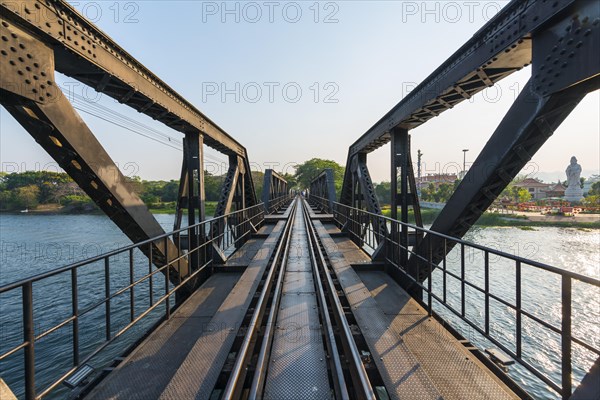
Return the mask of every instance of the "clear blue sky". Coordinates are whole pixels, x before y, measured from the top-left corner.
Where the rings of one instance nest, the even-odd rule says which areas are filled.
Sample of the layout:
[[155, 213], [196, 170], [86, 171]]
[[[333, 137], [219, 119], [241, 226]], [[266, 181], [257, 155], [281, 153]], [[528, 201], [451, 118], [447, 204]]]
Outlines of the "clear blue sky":
[[[326, 158], [345, 164], [348, 146], [403, 97], [410, 87], [420, 82], [472, 35], [507, 2], [403, 2], [399, 1], [281, 2], [250, 2], [151, 1], [107, 2], [71, 2], [123, 47], [248, 148], [251, 163], [261, 168], [275, 165], [277, 169], [315, 157]], [[467, 161], [473, 161], [529, 76], [527, 69], [506, 79], [494, 88], [412, 131], [414, 159], [417, 148], [423, 151], [426, 172], [454, 172], [462, 166], [463, 148], [468, 148]], [[572, 155], [577, 156], [586, 176], [599, 172], [600, 166], [600, 93], [591, 93], [533, 159], [527, 170], [547, 181], [565, 178], [564, 171]], [[178, 179], [181, 157], [179, 152], [87, 115], [82, 114], [113, 158], [129, 174], [136, 174], [145, 179]], [[0, 117], [0, 156], [3, 171], [43, 168], [53, 161], [3, 108]], [[375, 181], [389, 180], [389, 146], [369, 155], [369, 167]], [[101, 98], [100, 103], [178, 139], [181, 135], [107, 98]], [[210, 150], [209, 161], [226, 158]], [[221, 97], [224, 87], [234, 92]], [[85, 94], [81, 85], [74, 92]], [[73, 82], [63, 76], [61, 82]]]

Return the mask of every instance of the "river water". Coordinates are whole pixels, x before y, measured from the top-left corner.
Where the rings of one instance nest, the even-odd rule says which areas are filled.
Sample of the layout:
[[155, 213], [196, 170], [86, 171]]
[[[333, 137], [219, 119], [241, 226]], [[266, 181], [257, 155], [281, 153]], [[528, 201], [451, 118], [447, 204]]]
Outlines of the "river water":
[[[128, 245], [129, 241], [109, 219], [102, 215], [21, 215], [0, 215], [0, 285], [2, 285]], [[600, 277], [600, 230], [540, 227], [532, 231], [515, 228], [487, 228], [472, 228], [466, 240], [596, 278]], [[36, 334], [42, 333], [71, 314], [70, 274], [63, 275], [34, 284], [34, 317]], [[525, 266], [523, 270], [523, 305], [527, 311], [551, 323], [560, 322], [560, 283], [558, 279]], [[72, 360], [71, 329], [69, 325], [36, 342], [36, 378], [38, 390], [42, 389], [68, 369]], [[558, 336], [524, 318], [523, 353], [531, 363], [560, 382], [560, 342]], [[573, 288], [573, 332], [600, 348], [600, 301], [599, 290], [576, 284]], [[21, 296], [18, 292], [0, 295], [0, 354], [22, 341]], [[83, 309], [104, 296], [104, 273], [103, 262], [84, 267], [79, 274], [79, 308]], [[165, 309], [159, 308], [93, 360], [91, 366], [100, 369], [120, 354], [160, 318]], [[515, 266], [505, 260], [491, 258], [490, 263], [490, 292], [514, 303]], [[490, 329], [498, 340], [509, 348], [514, 348], [515, 313], [498, 302], [490, 301], [491, 319]], [[104, 339], [104, 306], [82, 317], [80, 324], [80, 343], [82, 358]], [[0, 375], [21, 399], [23, 392], [22, 351], [0, 362]], [[508, 374], [537, 398], [558, 398], [522, 368], [512, 365]], [[112, 332], [116, 332], [129, 322], [129, 294], [115, 299], [111, 304], [113, 313]], [[124, 256], [111, 261], [111, 290], [126, 286], [129, 280], [128, 261]], [[483, 254], [471, 250], [465, 258], [466, 274], [475, 284], [483, 284]], [[483, 297], [473, 290], [466, 290], [466, 315], [480, 326], [483, 320]], [[462, 334], [480, 348], [493, 347], [439, 305], [436, 310], [461, 330]], [[574, 346], [574, 380], [579, 381], [595, 358], [578, 346]], [[141, 284], [135, 291], [135, 310], [137, 316], [149, 306], [149, 285]], [[450, 304], [460, 311], [460, 284], [449, 278], [447, 282], [447, 297]], [[135, 253], [135, 279], [147, 273], [147, 261], [141, 253]], [[460, 275], [460, 256], [457, 248], [448, 257], [448, 269]], [[155, 299], [164, 293], [164, 277], [156, 274], [153, 287]], [[173, 215], [155, 215], [166, 232], [172, 229]], [[440, 270], [434, 272], [433, 287], [438, 295], [442, 295]], [[67, 394], [66, 388], [62, 387], [51, 397], [64, 398]]]

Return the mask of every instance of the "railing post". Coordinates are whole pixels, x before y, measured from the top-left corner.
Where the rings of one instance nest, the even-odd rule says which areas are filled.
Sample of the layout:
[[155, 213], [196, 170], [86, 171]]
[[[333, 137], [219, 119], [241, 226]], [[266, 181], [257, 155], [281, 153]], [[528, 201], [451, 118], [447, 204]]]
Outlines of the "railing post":
[[432, 285], [433, 273], [432, 256], [432, 252], [431, 237], [429, 237], [428, 244], [428, 266], [429, 264], [428, 271], [428, 313], [431, 318], [432, 315]]
[[73, 365], [75, 366], [79, 365], [79, 331], [78, 308], [78, 288], [77, 269], [73, 268], [71, 271], [72, 302], [72, 314], [74, 318], [72, 327], [73, 343]]
[[465, 283], [465, 247], [464, 243], [461, 242], [461, 315], [464, 319], [466, 313], [465, 288], [466, 290]]
[[25, 395], [27, 400], [32, 400], [36, 398], [35, 377], [35, 353], [34, 346], [35, 337], [33, 315], [32, 282], [30, 281], [22, 286], [23, 315], [24, 333], [24, 341], [28, 343], [24, 349], [24, 362], [25, 384]]
[[516, 305], [515, 303], [516, 311], [516, 337], [517, 341], [516, 346], [516, 354], [519, 359], [522, 355], [522, 326], [521, 303], [521, 262], [516, 260]]
[[484, 277], [485, 309], [484, 318], [485, 330], [485, 334], [489, 336], [489, 328], [490, 324], [489, 317], [489, 253], [485, 250], [484, 257]]
[[562, 361], [562, 398], [566, 400], [570, 398], [572, 390], [572, 363], [571, 357], [572, 337], [571, 333], [572, 323], [572, 312], [571, 308], [572, 296], [572, 287], [571, 278], [565, 275], [562, 275], [561, 295], [562, 301], [562, 339], [561, 343]]
[[110, 294], [110, 270], [109, 257], [104, 258], [105, 262], [105, 322], [105, 332], [107, 342], [111, 339], [111, 315], [110, 298], [109, 300]]
[[165, 291], [165, 305], [166, 309], [165, 311], [166, 315], [166, 319], [170, 319], [170, 299], [169, 292], [170, 272], [170, 268], [168, 254], [168, 244], [166, 236], [164, 240], [165, 254]]
[[444, 247], [444, 254], [442, 267], [443, 269], [443, 301], [444, 305], [446, 305], [447, 299], [447, 239], [445, 238], [443, 239]]
[[153, 277], [152, 273], [153, 259], [153, 243], [150, 243], [149, 246], [148, 266], [149, 282], [149, 299], [150, 307], [152, 307], [154, 302], [153, 301]]
[[129, 280], [131, 288], [130, 289], [130, 321], [133, 321], [135, 318], [135, 306], [134, 285], [133, 287], [134, 279], [134, 265], [133, 252], [133, 248], [131, 248], [129, 252]]

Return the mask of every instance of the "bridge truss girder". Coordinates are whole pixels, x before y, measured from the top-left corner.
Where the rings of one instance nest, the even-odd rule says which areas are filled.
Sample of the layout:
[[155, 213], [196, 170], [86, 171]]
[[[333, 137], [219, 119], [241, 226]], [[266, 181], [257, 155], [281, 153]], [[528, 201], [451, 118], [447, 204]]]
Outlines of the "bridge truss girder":
[[285, 178], [272, 169], [265, 169], [262, 192], [262, 201], [266, 213], [273, 212], [280, 205], [279, 200], [283, 197], [289, 194], [287, 182]]
[[[205, 221], [205, 204], [203, 152], [205, 144], [227, 155], [237, 171], [235, 178], [242, 185], [224, 186], [216, 217], [230, 211], [232, 201], [236, 201], [236, 209], [256, 205], [257, 201], [245, 148], [207, 118], [177, 93], [63, 1], [22, 0], [18, 2], [1, 0], [0, 5], [1, 23], [0, 90], [2, 95], [1, 103], [16, 119], [134, 243], [162, 235], [164, 231], [139, 197], [135, 193], [108, 154], [59, 88], [54, 78], [55, 69], [143, 113], [184, 134], [184, 150], [175, 227], [181, 227], [183, 210], [187, 208], [189, 224]], [[179, 258], [180, 250], [171, 239], [167, 239], [152, 245], [152, 259], [156, 266], [162, 266], [168, 260], [179, 259], [169, 272], [170, 280], [175, 283], [189, 275], [201, 262], [197, 253], [188, 258]], [[189, 239], [188, 247], [201, 245], [205, 232], [194, 232]], [[151, 250], [148, 246], [144, 251], [148, 256]]]
[[323, 171], [314, 179], [311, 182], [309, 190], [309, 197], [314, 197], [320, 199], [319, 203], [318, 203], [321, 209], [329, 213], [333, 213], [334, 208], [334, 204], [337, 200], [336, 198], [335, 183], [333, 169], [329, 168]]
[[[528, 83], [432, 226], [433, 231], [459, 238], [463, 236], [586, 94], [600, 87], [600, 60], [597, 56], [597, 50], [600, 46], [600, 8], [597, 2], [566, 0], [551, 2], [532, 0], [526, 2], [514, 1], [509, 4], [442, 65], [350, 147], [340, 203], [360, 208], [353, 198], [356, 185], [354, 174], [356, 159], [393, 140], [391, 158], [393, 182], [400, 163], [395, 155], [403, 153], [401, 148], [408, 143], [408, 132], [525, 66], [532, 64], [532, 75]], [[408, 250], [402, 250], [403, 267], [421, 282], [429, 276], [430, 270], [419, 267], [418, 257], [426, 260], [431, 247], [434, 266], [453, 248], [425, 235], [409, 260]], [[405, 180], [391, 194], [392, 202], [400, 203], [402, 219], [406, 223], [406, 209], [413, 192], [409, 187], [414, 175], [407, 164]], [[417, 288], [411, 293], [420, 298], [420, 292]]]
[[[2, 36], [11, 39], [0, 44], [2, 50], [19, 49], [14, 59], [25, 60], [18, 66], [2, 60], [1, 67], [2, 80], [0, 86], [2, 104], [9, 112], [54, 159], [133, 242], [139, 242], [164, 234], [163, 230], [145, 205], [127, 182], [123, 175], [89, 128], [81, 118], [61, 91], [41, 92], [28, 82], [43, 78], [45, 88], [56, 87], [54, 76], [54, 61], [52, 49], [17, 27], [2, 19]], [[162, 241], [151, 246], [142, 248], [148, 257], [151, 251], [155, 265], [162, 266], [167, 260], [166, 253], [169, 261], [177, 258], [180, 252], [171, 240]], [[188, 265], [185, 259], [180, 259], [170, 272], [170, 276], [173, 282], [177, 282], [179, 278], [177, 270], [185, 277], [188, 273]]]

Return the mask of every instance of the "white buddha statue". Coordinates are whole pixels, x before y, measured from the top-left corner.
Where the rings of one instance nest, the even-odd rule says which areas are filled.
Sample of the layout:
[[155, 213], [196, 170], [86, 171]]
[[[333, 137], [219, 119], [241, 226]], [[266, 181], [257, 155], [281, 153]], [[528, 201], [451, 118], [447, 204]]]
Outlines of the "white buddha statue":
[[565, 192], [565, 200], [572, 202], [580, 202], [583, 198], [583, 189], [581, 188], [580, 175], [581, 177], [582, 167], [577, 163], [577, 159], [574, 155], [571, 159], [570, 164], [565, 171], [567, 176], [567, 188]]

